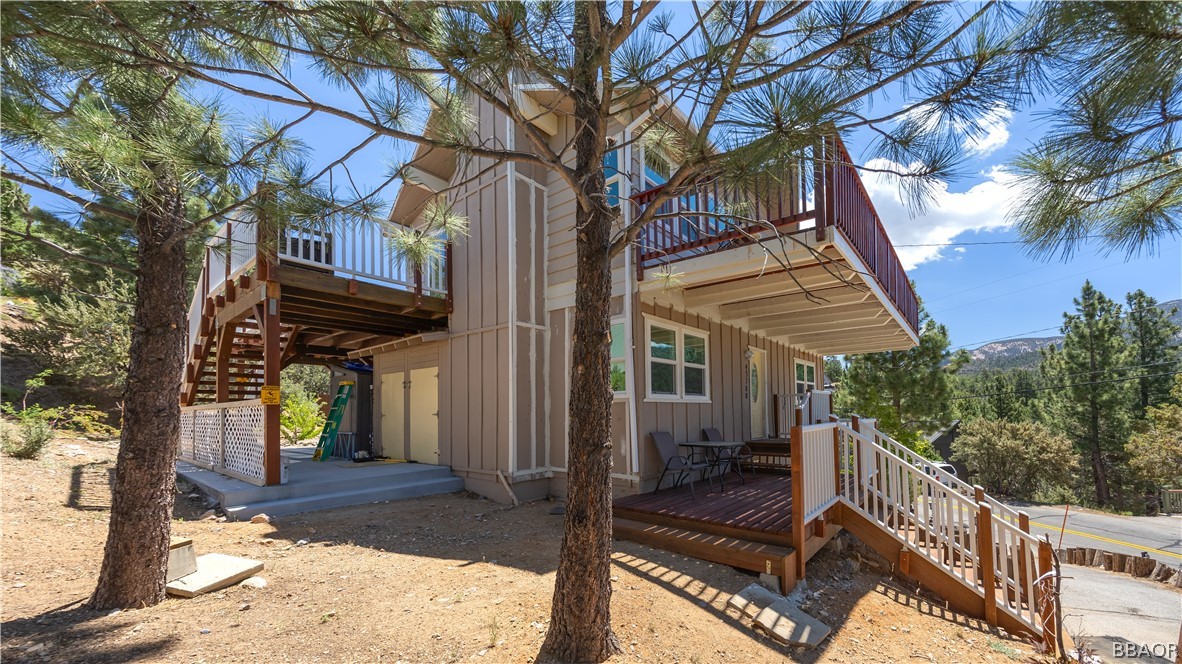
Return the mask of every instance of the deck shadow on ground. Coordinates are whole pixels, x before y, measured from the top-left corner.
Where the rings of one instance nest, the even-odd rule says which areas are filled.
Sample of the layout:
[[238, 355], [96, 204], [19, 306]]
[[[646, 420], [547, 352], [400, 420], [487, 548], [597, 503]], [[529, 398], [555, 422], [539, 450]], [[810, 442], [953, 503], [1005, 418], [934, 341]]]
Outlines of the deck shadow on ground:
[[[119, 614], [97, 625], [95, 621], [109, 616], [110, 612], [87, 609], [79, 605], [84, 599], [64, 607], [47, 611], [35, 616], [7, 621], [0, 624], [4, 637], [1, 652], [4, 662], [83, 662], [101, 664], [164, 659], [179, 640], [176, 636], [166, 636], [129, 643], [124, 639], [113, 640], [120, 632], [127, 634], [141, 622], [133, 611]], [[98, 639], [107, 639], [106, 643], [96, 644]]]

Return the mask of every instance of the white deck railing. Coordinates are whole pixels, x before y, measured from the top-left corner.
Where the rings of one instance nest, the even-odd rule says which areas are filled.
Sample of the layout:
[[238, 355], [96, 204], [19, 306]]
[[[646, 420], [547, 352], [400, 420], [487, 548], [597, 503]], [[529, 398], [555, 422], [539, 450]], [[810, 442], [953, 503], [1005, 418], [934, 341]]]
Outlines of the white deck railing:
[[[841, 501], [892, 535], [910, 551], [923, 557], [997, 608], [1007, 613], [1035, 634], [1043, 634], [1042, 604], [1047, 593], [1038, 592], [1039, 542], [1021, 527], [1019, 513], [970, 486], [967, 493], [963, 491], [968, 485], [945, 473], [936, 473], [929, 462], [875, 429], [856, 431], [845, 423], [836, 423], [840, 481], [838, 489]], [[991, 568], [992, 578], [981, 577]]]
[[803, 497], [804, 522], [809, 522], [834, 504], [838, 498], [838, 489], [836, 485], [836, 455], [834, 451], [834, 424], [816, 424], [801, 427], [801, 458], [803, 463], [802, 476], [804, 480]]
[[[443, 252], [427, 261], [417, 278], [414, 266], [394, 251], [384, 224], [373, 222], [348, 222], [340, 221], [327, 226], [303, 229], [289, 225], [278, 230], [276, 252], [279, 262], [317, 268], [336, 275], [407, 291], [416, 292], [420, 285], [423, 295], [443, 298], [447, 296], [447, 256]], [[188, 319], [189, 345], [197, 341], [201, 316], [206, 299], [221, 293], [226, 282], [251, 271], [255, 267], [257, 254], [257, 223], [253, 220], [232, 219], [222, 225], [206, 244], [205, 266], [191, 300]]]
[[[331, 269], [335, 273], [365, 281], [412, 291], [416, 289], [415, 268], [393, 250], [385, 225], [374, 222], [348, 222], [340, 221], [330, 225], [305, 228], [289, 226], [280, 230], [277, 252], [281, 263], [293, 263], [311, 267]], [[429, 260], [422, 270], [422, 289], [424, 294], [439, 297], [446, 297], [446, 268], [443, 254]]]
[[260, 398], [216, 404], [208, 404], [181, 408], [180, 442], [178, 448], [178, 457], [193, 464], [261, 486], [265, 483], [264, 452], [264, 407]]

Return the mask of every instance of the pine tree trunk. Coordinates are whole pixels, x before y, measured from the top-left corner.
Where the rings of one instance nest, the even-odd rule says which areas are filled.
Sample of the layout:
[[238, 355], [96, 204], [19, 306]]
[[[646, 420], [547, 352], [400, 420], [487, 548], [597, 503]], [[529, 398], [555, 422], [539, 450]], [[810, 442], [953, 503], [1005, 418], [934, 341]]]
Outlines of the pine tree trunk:
[[156, 604], [164, 599], [170, 523], [175, 491], [175, 463], [179, 434], [179, 397], [183, 374], [186, 300], [185, 293], [186, 221], [181, 197], [174, 186], [164, 199], [143, 203], [135, 225], [138, 243], [135, 306], [125, 398], [124, 417], [113, 488], [108, 536], [99, 581], [90, 602], [92, 609], [137, 608]]
[[611, 293], [610, 244], [612, 212], [607, 206], [601, 156], [606, 146], [606, 128], [600, 112], [597, 77], [602, 56], [601, 31], [606, 22], [604, 4], [587, 2], [575, 4], [573, 83], [576, 131], [576, 180], [593, 203], [589, 208], [579, 204], [576, 215], [577, 281], [572, 346], [567, 508], [549, 630], [541, 652], [560, 661], [601, 662], [621, 650], [610, 624], [610, 558], [612, 549], [611, 474], [610, 305]]

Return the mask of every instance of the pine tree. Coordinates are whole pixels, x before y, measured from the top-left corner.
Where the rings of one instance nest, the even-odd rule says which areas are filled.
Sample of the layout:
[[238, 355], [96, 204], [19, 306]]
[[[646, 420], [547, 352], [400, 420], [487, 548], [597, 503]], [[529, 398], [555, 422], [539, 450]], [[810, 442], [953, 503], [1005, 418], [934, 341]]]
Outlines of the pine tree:
[[[196, 98], [187, 79], [174, 69], [142, 65], [159, 44], [176, 45], [190, 37], [162, 3], [35, 3], [7, 2], [0, 7], [5, 32], [2, 47], [5, 70], [1, 111], [5, 143], [3, 179], [51, 194], [92, 220], [119, 219], [121, 223], [93, 228], [87, 233], [95, 242], [112, 241], [112, 228], [133, 234], [135, 290], [124, 401], [124, 416], [112, 495], [109, 530], [99, 580], [89, 603], [96, 608], [134, 608], [156, 604], [164, 598], [179, 427], [179, 398], [184, 366], [187, 248], [192, 237], [231, 210], [250, 211], [252, 184], [262, 177], [279, 178], [287, 199], [298, 199], [305, 210], [324, 200], [311, 185], [299, 186], [299, 164], [285, 159], [290, 145], [279, 130], [254, 131], [249, 121], [241, 137], [229, 134], [222, 120], [226, 114]], [[5, 213], [5, 235], [20, 226], [11, 209]], [[59, 245], [58, 252], [76, 261], [91, 258]], [[31, 232], [23, 238], [45, 248]]]
[[1048, 401], [1051, 405], [1050, 426], [1070, 437], [1077, 452], [1084, 456], [1092, 472], [1092, 481], [1096, 503], [1100, 506], [1110, 505], [1119, 486], [1119, 479], [1114, 471], [1122, 462], [1129, 421], [1130, 385], [1123, 370], [1129, 362], [1129, 353], [1122, 329], [1121, 307], [1098, 291], [1086, 280], [1079, 297], [1074, 300], [1075, 313], [1064, 313], [1064, 323], [1060, 330], [1064, 337], [1061, 349], [1051, 347], [1045, 351], [1040, 370], [1050, 387]]
[[1182, 39], [1178, 39], [1178, 26], [1182, 24], [1182, 4], [1175, 2], [1043, 2], [1033, 7], [1034, 31], [1046, 39], [1050, 82], [1056, 95], [1056, 104], [1048, 114], [1052, 123], [1046, 135], [1014, 161], [1022, 198], [1012, 209], [1020, 233], [1035, 253], [1070, 255], [1091, 238], [1130, 255], [1153, 250], [1159, 242], [1182, 231], [1182, 150], [1176, 139], [1182, 127]]
[[[900, 167], [903, 184], [918, 202], [936, 179], [954, 173], [966, 138], [982, 134], [984, 118], [1000, 104], [1014, 106], [1027, 98], [1031, 62], [1039, 47], [1020, 26], [1022, 17], [992, 3], [966, 13], [938, 4], [719, 3], [703, 6], [683, 26], [654, 2], [624, 3], [321, 3], [296, 7], [282, 3], [213, 3], [184, 5], [175, 18], [201, 27], [209, 42], [234, 46], [222, 51], [161, 44], [142, 60], [240, 95], [352, 121], [379, 136], [453, 151], [461, 157], [513, 162], [548, 171], [559, 185], [569, 187], [577, 205], [577, 283], [572, 347], [567, 514], [545, 654], [562, 660], [601, 661], [619, 649], [610, 624], [611, 479], [609, 322], [612, 258], [630, 247], [663, 206], [709, 177], [734, 188], [762, 183], [831, 135], [865, 127], [875, 129], [871, 154], [919, 168]], [[637, 140], [660, 149], [675, 165], [667, 183], [643, 209], [634, 205], [627, 224], [607, 201], [603, 158], [612, 121], [650, 111], [654, 120], [638, 130]], [[519, 107], [521, 83], [549, 86], [563, 101], [575, 129], [571, 142], [556, 145], [530, 121], [535, 112]], [[473, 134], [469, 106], [477, 98], [510, 120], [520, 140], [514, 149]], [[313, 98], [285, 73], [311, 63], [335, 89], [353, 91], [356, 104]], [[669, 100], [687, 113], [690, 123], [669, 121]], [[272, 56], [264, 67], [243, 57]], [[764, 248], [770, 259], [779, 259], [772, 242]]]
[[1125, 335], [1131, 347], [1131, 362], [1142, 377], [1136, 381], [1137, 417], [1143, 417], [1149, 407], [1161, 404], [1170, 398], [1172, 378], [1169, 373], [1179, 369], [1180, 351], [1178, 336], [1181, 328], [1170, 320], [1173, 311], [1167, 312], [1159, 307], [1157, 301], [1142, 290], [1138, 290], [1126, 296], [1127, 310], [1125, 321]]
[[952, 417], [953, 376], [968, 359], [964, 351], [951, 352], [946, 328], [934, 320], [921, 308], [922, 329], [918, 345], [911, 349], [853, 356], [849, 358], [841, 406], [842, 410], [877, 418], [880, 429], [919, 452], [927, 452], [921, 435], [947, 425]]

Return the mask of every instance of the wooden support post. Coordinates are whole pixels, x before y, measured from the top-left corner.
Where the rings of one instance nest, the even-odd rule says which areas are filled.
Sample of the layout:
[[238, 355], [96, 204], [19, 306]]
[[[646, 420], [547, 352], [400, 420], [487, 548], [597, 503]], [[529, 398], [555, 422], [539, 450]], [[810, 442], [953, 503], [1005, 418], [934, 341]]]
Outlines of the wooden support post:
[[978, 582], [981, 586], [984, 594], [984, 607], [985, 619], [990, 626], [997, 626], [997, 608], [996, 597], [997, 587], [995, 579], [994, 558], [994, 549], [991, 508], [985, 502], [978, 502], [977, 544], [978, 548], [979, 565], [977, 570], [978, 576]]
[[773, 404], [773, 437], [778, 438], [782, 430], [780, 418], [781, 398], [779, 394], [772, 394]]
[[[263, 304], [263, 318], [260, 322], [263, 336], [263, 360], [264, 386], [279, 387], [282, 357], [279, 308], [280, 304], [280, 283], [269, 280], [266, 285], [266, 299]], [[275, 403], [264, 405], [264, 457], [265, 479], [267, 485], [277, 485], [281, 483], [280, 426], [280, 404]]]
[[1038, 583], [1038, 607], [1042, 625], [1042, 634], [1047, 653], [1053, 656], [1058, 655], [1058, 635], [1059, 629], [1055, 607], [1058, 600], [1055, 596], [1055, 584], [1052, 548], [1048, 540], [1039, 540], [1038, 557], [1039, 576], [1043, 579]]
[[791, 508], [792, 516], [792, 529], [791, 534], [793, 545], [796, 551], [796, 580], [805, 579], [805, 542], [806, 538], [804, 516], [803, 441], [803, 433], [800, 426], [795, 426], [791, 428], [790, 441], [790, 465], [792, 500]]
[[[235, 324], [230, 322], [219, 333], [217, 343], [215, 363], [215, 402], [222, 403], [230, 401], [230, 386], [229, 363], [232, 352], [235, 333]], [[198, 381], [201, 376], [196, 376]]]
[[803, 410], [801, 407], [796, 407], [794, 410], [794, 420], [792, 424], [793, 427], [796, 427], [804, 425], [803, 417], [804, 419]]

